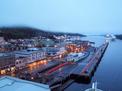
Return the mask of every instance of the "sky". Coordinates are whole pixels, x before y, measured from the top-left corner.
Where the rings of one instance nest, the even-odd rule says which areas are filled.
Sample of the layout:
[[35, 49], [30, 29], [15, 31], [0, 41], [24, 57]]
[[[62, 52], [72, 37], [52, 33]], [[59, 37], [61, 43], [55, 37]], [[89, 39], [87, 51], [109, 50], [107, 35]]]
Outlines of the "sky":
[[122, 0], [0, 0], [0, 26], [28, 26], [37, 28], [45, 30], [53, 31], [66, 32], [78, 33], [87, 34], [94, 34], [113, 33], [122, 33]]

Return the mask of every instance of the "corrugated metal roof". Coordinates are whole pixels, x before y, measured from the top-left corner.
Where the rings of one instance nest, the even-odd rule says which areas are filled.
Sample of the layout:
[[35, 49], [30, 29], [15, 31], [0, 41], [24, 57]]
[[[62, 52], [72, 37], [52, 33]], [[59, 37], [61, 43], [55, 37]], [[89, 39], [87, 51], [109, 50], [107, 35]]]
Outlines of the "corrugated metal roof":
[[0, 80], [0, 91], [50, 91], [50, 90], [49, 86], [44, 84], [32, 82], [30, 81], [23, 80], [16, 78], [8, 76], [3, 76], [5, 77], [1, 77]]

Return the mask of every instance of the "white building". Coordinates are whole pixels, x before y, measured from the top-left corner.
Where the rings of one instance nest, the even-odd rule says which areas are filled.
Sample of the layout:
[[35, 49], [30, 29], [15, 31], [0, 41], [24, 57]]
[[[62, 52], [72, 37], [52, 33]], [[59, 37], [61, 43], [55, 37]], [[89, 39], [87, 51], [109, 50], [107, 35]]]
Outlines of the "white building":
[[85, 53], [72, 53], [68, 54], [68, 56], [66, 58], [67, 61], [74, 61], [75, 62], [80, 60], [85, 57]]
[[8, 76], [3, 76], [5, 77], [1, 77], [0, 80], [0, 91], [51, 91], [48, 85], [43, 84], [39, 83], [37, 83], [29, 81], [23, 80], [16, 78]]
[[16, 57], [16, 59], [15, 66], [19, 68], [27, 66], [25, 65], [39, 60], [46, 58], [44, 57], [46, 57], [46, 53], [44, 51], [36, 49], [37, 48], [29, 48], [28, 50], [16, 51], [14, 52]]
[[17, 58], [16, 57], [15, 66], [20, 69], [27, 67], [26, 66], [26, 65], [29, 61], [29, 57], [27, 56], [21, 56]]
[[4, 45], [6, 41], [5, 41], [3, 37], [0, 37], [0, 45]]

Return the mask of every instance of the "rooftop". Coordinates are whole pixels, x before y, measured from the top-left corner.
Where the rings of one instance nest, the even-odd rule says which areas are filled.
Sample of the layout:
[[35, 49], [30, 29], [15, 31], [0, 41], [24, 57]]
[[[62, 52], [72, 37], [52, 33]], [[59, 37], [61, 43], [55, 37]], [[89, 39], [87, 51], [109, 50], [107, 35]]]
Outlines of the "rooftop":
[[32, 48], [34, 49], [24, 50], [18, 51], [14, 51], [15, 54], [19, 54], [28, 55], [32, 54], [32, 53], [41, 51], [42, 53], [42, 50], [38, 50], [35, 48], [36, 49]]
[[8, 76], [3, 76], [5, 77], [1, 77], [0, 80], [0, 91], [50, 91], [49, 86], [44, 84], [32, 82], [30, 81], [23, 80], [16, 78]]
[[4, 53], [0, 52], [0, 58], [4, 57], [8, 57], [15, 56], [11, 53], [7, 53], [3, 52]]

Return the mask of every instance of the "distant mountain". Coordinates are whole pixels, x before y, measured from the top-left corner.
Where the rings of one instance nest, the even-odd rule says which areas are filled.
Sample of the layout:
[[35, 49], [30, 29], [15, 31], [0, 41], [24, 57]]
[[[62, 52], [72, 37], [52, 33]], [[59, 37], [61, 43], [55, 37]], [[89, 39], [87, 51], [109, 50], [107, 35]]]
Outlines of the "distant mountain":
[[33, 28], [27, 27], [4, 27], [0, 28], [0, 35], [3, 36], [6, 40], [11, 39], [21, 39], [35, 37], [40, 35], [44, 36], [51, 37], [51, 36], [48, 32], [41, 30]]
[[30, 38], [38, 36], [48, 37], [46, 38], [54, 39], [53, 35], [58, 35], [56, 36], [62, 35], [66, 34], [64, 35], [70, 35], [74, 36], [77, 35], [82, 36], [86, 36], [81, 34], [75, 33], [68, 33], [54, 32], [45, 31], [40, 29], [33, 28], [27, 27], [3, 27], [1, 28], [0, 29], [0, 36], [3, 36], [6, 40], [11, 39], [19, 39]]
[[120, 35], [115, 35], [117, 39], [118, 39], [122, 40], [122, 34], [118, 34]]

